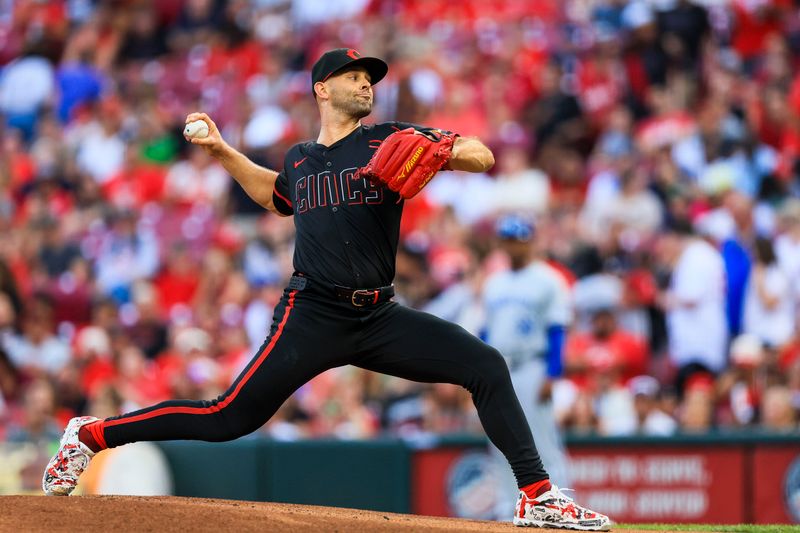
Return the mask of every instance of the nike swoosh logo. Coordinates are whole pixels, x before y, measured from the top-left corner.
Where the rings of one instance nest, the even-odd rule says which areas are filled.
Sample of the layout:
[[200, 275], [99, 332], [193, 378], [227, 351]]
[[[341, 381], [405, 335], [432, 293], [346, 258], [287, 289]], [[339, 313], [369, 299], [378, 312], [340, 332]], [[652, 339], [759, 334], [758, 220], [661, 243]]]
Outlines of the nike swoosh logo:
[[307, 158], [308, 157], [304, 157], [304, 158], [298, 161], [294, 162], [294, 167], [295, 169], [299, 167]]

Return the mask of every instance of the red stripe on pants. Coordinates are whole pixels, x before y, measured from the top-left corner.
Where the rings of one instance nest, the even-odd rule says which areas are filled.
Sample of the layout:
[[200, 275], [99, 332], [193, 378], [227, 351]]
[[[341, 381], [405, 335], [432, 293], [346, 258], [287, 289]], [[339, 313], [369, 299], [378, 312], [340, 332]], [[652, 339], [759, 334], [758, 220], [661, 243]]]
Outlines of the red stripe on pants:
[[166, 407], [132, 417], [106, 421], [105, 427], [115, 426], [117, 425], [136, 422], [159, 416], [173, 414], [211, 414], [219, 411], [227, 406], [235, 399], [242, 388], [268, 356], [280, 337], [294, 304], [294, 300], [297, 290], [295, 290], [290, 293], [287, 306], [282, 319], [273, 337], [270, 342], [260, 354], [255, 364], [251, 366], [248, 371], [239, 382], [235, 389], [226, 399], [214, 406], [205, 408], [197, 407]]

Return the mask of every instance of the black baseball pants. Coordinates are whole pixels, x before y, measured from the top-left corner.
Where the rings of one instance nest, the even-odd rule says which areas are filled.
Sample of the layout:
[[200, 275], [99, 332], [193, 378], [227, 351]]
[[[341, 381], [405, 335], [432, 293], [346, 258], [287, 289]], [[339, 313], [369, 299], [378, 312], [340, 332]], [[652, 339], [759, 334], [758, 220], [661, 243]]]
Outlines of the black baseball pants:
[[294, 391], [317, 375], [331, 368], [351, 364], [362, 368], [419, 382], [458, 384], [470, 392], [487, 435], [508, 460], [521, 487], [547, 477], [535, 446], [531, 432], [513, 389], [506, 362], [498, 352], [455, 324], [393, 302], [384, 302], [372, 307], [358, 308], [335, 299], [332, 288], [310, 280], [302, 291], [286, 289], [275, 311], [270, 333], [256, 355], [224, 394], [212, 401], [173, 400], [106, 420], [104, 438], [109, 447], [140, 441], [181, 440], [228, 441], [253, 432], [265, 423]]

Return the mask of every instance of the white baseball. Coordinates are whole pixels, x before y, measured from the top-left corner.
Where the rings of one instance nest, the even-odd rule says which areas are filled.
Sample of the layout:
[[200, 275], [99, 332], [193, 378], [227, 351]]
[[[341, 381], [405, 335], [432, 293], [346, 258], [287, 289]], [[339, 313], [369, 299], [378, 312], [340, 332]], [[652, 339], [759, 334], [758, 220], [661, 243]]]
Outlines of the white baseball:
[[183, 132], [186, 137], [191, 138], [204, 138], [208, 136], [209, 132], [209, 128], [207, 123], [203, 120], [196, 120], [186, 124]]

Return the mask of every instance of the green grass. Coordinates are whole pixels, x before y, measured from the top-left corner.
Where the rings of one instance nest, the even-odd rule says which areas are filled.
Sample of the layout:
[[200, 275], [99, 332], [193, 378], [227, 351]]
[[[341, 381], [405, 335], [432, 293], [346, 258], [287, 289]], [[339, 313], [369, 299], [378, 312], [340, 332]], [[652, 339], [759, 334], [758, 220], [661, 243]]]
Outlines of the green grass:
[[662, 531], [712, 532], [718, 533], [800, 533], [800, 526], [784, 525], [750, 525], [746, 524], [734, 525], [685, 524], [618, 524], [613, 527], [613, 530], [624, 530], [628, 529], [637, 530]]

